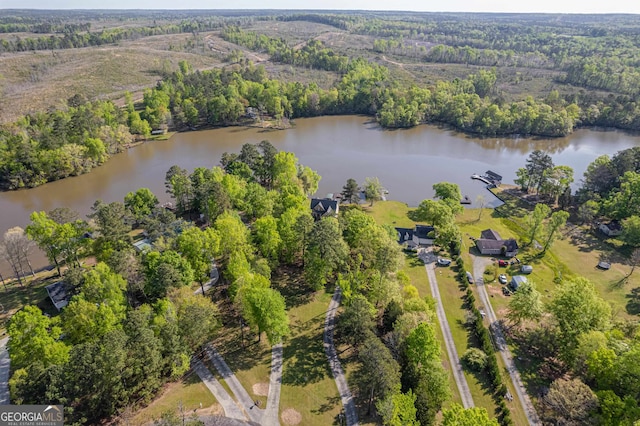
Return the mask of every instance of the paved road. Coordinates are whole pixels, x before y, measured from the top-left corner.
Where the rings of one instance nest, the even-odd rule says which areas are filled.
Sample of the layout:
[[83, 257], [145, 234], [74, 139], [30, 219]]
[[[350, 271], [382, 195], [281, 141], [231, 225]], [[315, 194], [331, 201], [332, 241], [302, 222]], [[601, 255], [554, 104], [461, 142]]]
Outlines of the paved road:
[[436, 311], [444, 339], [445, 345], [452, 368], [453, 375], [462, 400], [464, 408], [474, 407], [474, 402], [466, 379], [464, 375], [462, 367], [453, 339], [450, 327], [446, 317], [438, 287], [435, 270], [436, 260], [436, 256], [432, 253], [431, 248], [421, 251], [419, 256], [425, 263], [425, 267], [433, 296], [436, 301]]
[[203, 382], [221, 405], [225, 413], [225, 416], [231, 418], [241, 420], [247, 420], [243, 412], [205, 365], [199, 360], [195, 360], [193, 364], [194, 371], [195, 371]]
[[220, 354], [209, 344], [206, 349], [211, 361], [218, 372], [222, 377], [233, 393], [236, 399], [246, 414], [248, 419], [253, 422], [261, 424], [264, 412], [255, 405], [253, 400], [241, 384], [235, 375], [228, 366]]
[[267, 426], [279, 426], [279, 407], [280, 393], [282, 381], [283, 351], [282, 343], [275, 345], [272, 349], [272, 357], [269, 389], [266, 408], [263, 417], [262, 425]]
[[333, 335], [335, 327], [335, 313], [340, 304], [341, 294], [341, 290], [337, 285], [326, 314], [324, 328], [323, 345], [341, 398], [345, 413], [347, 426], [358, 426], [358, 419], [355, 404], [339, 360], [336, 351], [333, 339]]
[[6, 345], [8, 341], [8, 337], [3, 338], [5, 339], [0, 340], [0, 405], [8, 405], [10, 402], [10, 397], [9, 392], [8, 385], [10, 366], [10, 360]]
[[501, 325], [496, 316], [490, 301], [483, 279], [483, 274], [487, 265], [491, 263], [490, 259], [472, 255], [473, 261], [473, 273], [481, 301], [485, 308], [490, 324], [490, 329], [493, 334], [495, 343], [501, 355], [510, 376], [518, 398], [523, 406], [526, 416], [530, 425], [541, 425], [538, 415], [527, 393], [518, 371], [516, 367], [511, 353], [506, 343], [506, 340], [502, 331]]

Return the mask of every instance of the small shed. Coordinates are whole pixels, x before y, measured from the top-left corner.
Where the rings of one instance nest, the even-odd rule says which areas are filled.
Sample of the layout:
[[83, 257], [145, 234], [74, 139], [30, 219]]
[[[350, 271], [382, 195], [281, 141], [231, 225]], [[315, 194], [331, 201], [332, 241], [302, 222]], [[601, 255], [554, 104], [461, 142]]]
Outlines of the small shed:
[[509, 287], [515, 291], [523, 284], [527, 283], [527, 279], [526, 277], [521, 275], [516, 275], [518, 276], [513, 276], [510, 283], [509, 282]]
[[69, 300], [66, 283], [63, 281], [59, 281], [45, 287], [49, 297], [56, 308], [59, 311], [68, 304]]
[[534, 268], [530, 265], [522, 265], [521, 268], [521, 272], [524, 273], [528, 274], [532, 273], [533, 269]]

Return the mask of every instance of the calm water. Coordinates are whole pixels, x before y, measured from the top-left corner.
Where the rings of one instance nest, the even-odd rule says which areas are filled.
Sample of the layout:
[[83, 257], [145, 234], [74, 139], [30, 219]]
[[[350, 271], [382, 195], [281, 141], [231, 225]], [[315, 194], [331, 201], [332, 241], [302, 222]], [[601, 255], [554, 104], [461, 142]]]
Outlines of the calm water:
[[573, 166], [577, 182], [589, 163], [601, 155], [640, 145], [640, 137], [616, 131], [580, 130], [565, 138], [549, 139], [501, 138], [480, 139], [430, 126], [422, 126], [407, 130], [383, 131], [368, 118], [353, 116], [298, 119], [294, 128], [284, 131], [268, 131], [244, 128], [229, 128], [177, 134], [169, 140], [147, 143], [114, 157], [105, 165], [86, 175], [50, 183], [34, 189], [0, 193], [0, 233], [14, 226], [27, 226], [30, 212], [65, 206], [85, 215], [95, 200], [122, 201], [127, 192], [148, 186], [161, 200], [168, 200], [164, 186], [165, 173], [174, 163], [191, 171], [195, 167], [210, 167], [218, 165], [222, 152], [238, 152], [243, 143], [256, 143], [267, 138], [277, 149], [294, 152], [302, 163], [318, 171], [322, 177], [318, 194], [338, 193], [349, 177], [363, 183], [365, 177], [377, 176], [389, 192], [388, 198], [416, 205], [422, 200], [433, 196], [432, 183], [447, 181], [458, 183], [463, 193], [473, 200], [482, 193], [488, 201], [496, 203], [481, 183], [470, 179], [472, 173], [482, 173], [490, 169], [502, 175], [504, 183], [512, 183], [518, 168], [524, 166], [526, 158], [531, 150], [540, 149], [551, 154], [555, 163]]

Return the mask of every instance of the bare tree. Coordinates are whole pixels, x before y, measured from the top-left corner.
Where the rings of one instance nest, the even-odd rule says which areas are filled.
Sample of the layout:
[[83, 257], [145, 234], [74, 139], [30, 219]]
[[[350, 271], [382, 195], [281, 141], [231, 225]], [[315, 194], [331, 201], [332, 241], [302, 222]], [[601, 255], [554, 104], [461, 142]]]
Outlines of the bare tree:
[[3, 257], [9, 262], [20, 284], [23, 285], [22, 279], [25, 277], [25, 268], [27, 266], [32, 276], [36, 276], [29, 259], [29, 256], [34, 244], [26, 235], [23, 229], [19, 227], [14, 227], [5, 232], [2, 245], [3, 248], [2, 253]]
[[476, 204], [478, 205], [479, 211], [478, 220], [479, 222], [483, 213], [484, 207], [486, 206], [487, 202], [485, 197], [481, 194], [479, 194], [476, 198]]

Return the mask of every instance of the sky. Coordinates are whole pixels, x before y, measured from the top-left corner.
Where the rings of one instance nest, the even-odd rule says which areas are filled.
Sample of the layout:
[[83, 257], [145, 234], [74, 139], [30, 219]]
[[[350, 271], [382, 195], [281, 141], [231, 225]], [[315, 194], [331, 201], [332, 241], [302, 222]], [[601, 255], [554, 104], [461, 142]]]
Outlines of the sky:
[[114, 0], [105, 1], [101, 0], [0, 0], [0, 9], [10, 8], [23, 9], [171, 9], [302, 9], [367, 10], [388, 10], [450, 12], [512, 12], [535, 13], [631, 13], [640, 14], [640, 1], [636, 0], [532, 0], [528, 1], [510, 0], [377, 0], [314, 0], [310, 1], [290, 0], [192, 0]]

